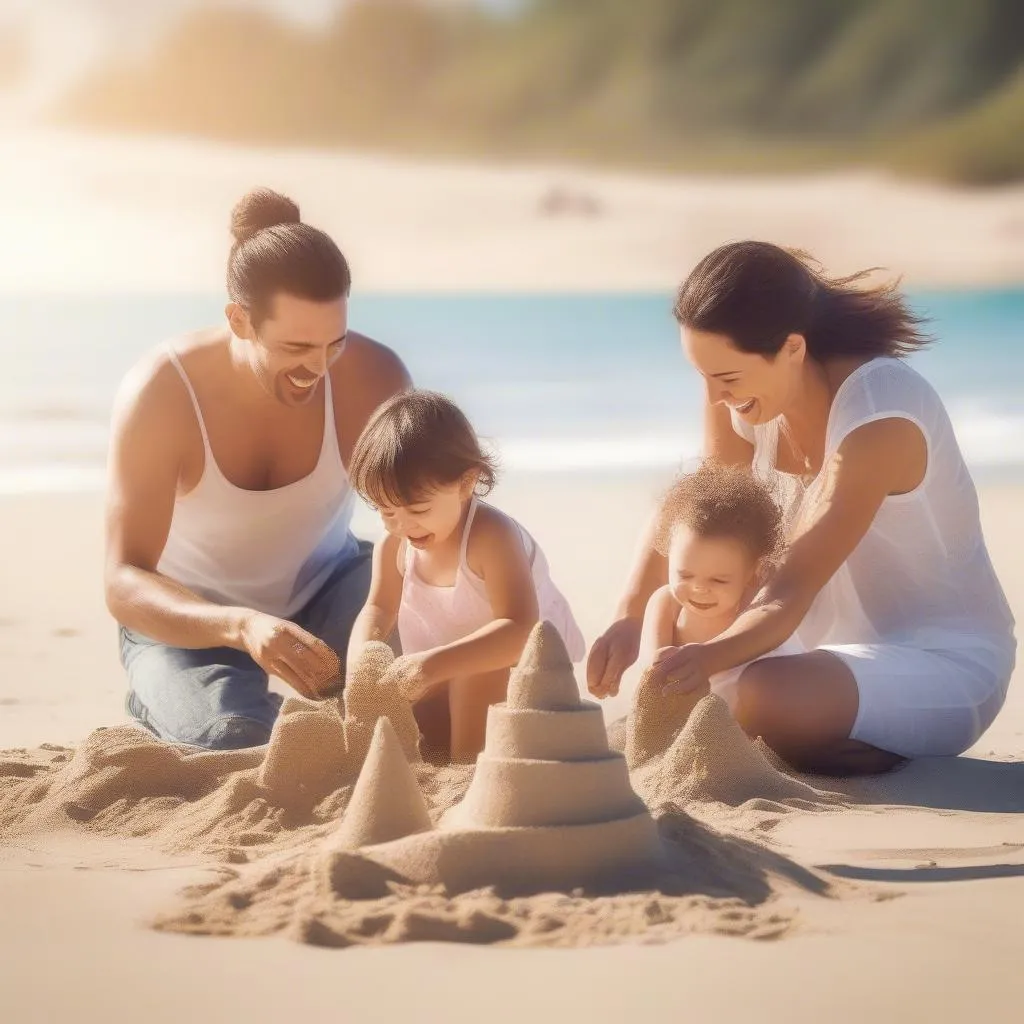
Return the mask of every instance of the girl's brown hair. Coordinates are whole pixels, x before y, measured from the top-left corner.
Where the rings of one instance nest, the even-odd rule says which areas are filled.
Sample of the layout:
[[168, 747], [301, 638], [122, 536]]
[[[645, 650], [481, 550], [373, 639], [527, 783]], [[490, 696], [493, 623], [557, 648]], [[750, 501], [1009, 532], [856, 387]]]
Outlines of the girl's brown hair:
[[477, 493], [486, 495], [493, 488], [497, 473], [495, 459], [483, 451], [474, 430], [462, 411], [445, 395], [425, 390], [408, 390], [392, 397], [376, 410], [357, 441], [352, 454], [349, 475], [355, 490], [372, 505], [398, 507], [418, 503], [433, 486], [453, 484], [471, 471], [478, 472]]
[[788, 250], [766, 242], [744, 241], [724, 245], [705, 256], [679, 288], [673, 312], [680, 325], [728, 337], [741, 351], [771, 357], [779, 352], [790, 333], [803, 335], [811, 358], [905, 356], [929, 344], [931, 339], [920, 331], [923, 319], [911, 311], [896, 282], [868, 285], [865, 280], [874, 270], [864, 270], [846, 277], [829, 278], [807, 253]]
[[656, 547], [660, 553], [667, 556], [674, 532], [681, 526], [687, 526], [699, 537], [732, 538], [742, 542], [755, 560], [772, 560], [779, 554], [784, 538], [782, 509], [766, 485], [746, 467], [727, 465], [706, 459], [696, 471], [679, 476], [663, 497], [659, 512]]

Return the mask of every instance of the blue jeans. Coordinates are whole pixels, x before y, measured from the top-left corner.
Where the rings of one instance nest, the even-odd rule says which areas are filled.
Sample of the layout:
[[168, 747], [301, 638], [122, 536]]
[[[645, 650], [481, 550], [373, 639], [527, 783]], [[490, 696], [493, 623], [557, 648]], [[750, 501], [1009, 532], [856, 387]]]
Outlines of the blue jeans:
[[[193, 650], [168, 646], [120, 626], [121, 661], [127, 672], [129, 687], [125, 710], [160, 739], [212, 749], [238, 749], [267, 743], [283, 698], [269, 691], [267, 675], [248, 654], [228, 647]], [[293, 621], [334, 648], [344, 666], [350, 632], [369, 592], [372, 544], [360, 540], [358, 555], [338, 567], [312, 599], [293, 617]]]

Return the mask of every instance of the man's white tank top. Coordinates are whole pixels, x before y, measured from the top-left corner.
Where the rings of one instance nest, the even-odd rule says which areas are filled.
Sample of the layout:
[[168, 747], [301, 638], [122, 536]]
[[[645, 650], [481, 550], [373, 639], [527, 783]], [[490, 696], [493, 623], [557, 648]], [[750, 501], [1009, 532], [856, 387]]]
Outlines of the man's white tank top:
[[[865, 424], [888, 418], [908, 419], [921, 430], [927, 445], [927, 467], [923, 481], [910, 493], [886, 497], [867, 532], [841, 568], [822, 589], [796, 635], [808, 649], [828, 644], [902, 644], [928, 649], [969, 652], [1003, 666], [1012, 664], [1015, 651], [1014, 618], [992, 566], [982, 532], [977, 494], [942, 401], [928, 382], [902, 360], [884, 357], [871, 360], [850, 373], [833, 398], [826, 433], [825, 458], [828, 462], [848, 435]], [[780, 429], [777, 420], [753, 428], [733, 414], [733, 429], [754, 443], [754, 473], [777, 486], [796, 513], [812, 507], [824, 484], [822, 472], [804, 490], [794, 477], [774, 469]]]
[[193, 387], [174, 350], [167, 351], [191, 398], [204, 443], [204, 467], [199, 483], [186, 495], [176, 497], [169, 534], [157, 571], [217, 604], [246, 607], [284, 618], [292, 617], [312, 598], [335, 569], [358, 553], [358, 543], [350, 530], [355, 498], [338, 448], [330, 375], [324, 377], [324, 434], [318, 461], [311, 474], [289, 485], [261, 492], [236, 487], [223, 475], [212, 452], [202, 412]]

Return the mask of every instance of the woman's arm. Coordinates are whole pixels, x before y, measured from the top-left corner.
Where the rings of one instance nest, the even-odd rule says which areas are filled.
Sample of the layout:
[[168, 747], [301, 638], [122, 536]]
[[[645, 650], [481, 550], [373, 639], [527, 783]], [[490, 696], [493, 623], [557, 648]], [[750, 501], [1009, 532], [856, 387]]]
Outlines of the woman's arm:
[[401, 544], [400, 538], [388, 534], [374, 546], [372, 561], [372, 573], [370, 586], [366, 602], [353, 624], [347, 650], [346, 663], [350, 671], [367, 642], [374, 641], [387, 642], [396, 624], [401, 599], [403, 580], [398, 568], [398, 557]]
[[654, 593], [667, 579], [667, 560], [657, 549], [655, 545], [658, 529], [658, 511], [651, 515], [639, 540], [625, 589], [617, 607], [613, 623], [594, 643], [588, 657], [586, 669], [589, 693], [599, 698], [617, 695], [623, 673], [636, 661], [639, 650], [645, 609]]
[[918, 427], [906, 419], [889, 418], [864, 425], [847, 436], [823, 470], [825, 477], [820, 498], [806, 511], [804, 520], [775, 574], [750, 606], [718, 638], [701, 645], [686, 645], [660, 660], [656, 668], [662, 678], [673, 681], [672, 690], [687, 690], [706, 683], [708, 676], [754, 660], [779, 646], [795, 632], [821, 589], [855, 549], [868, 530], [885, 497], [913, 490], [923, 478], [927, 460], [926, 442]]
[[705, 399], [703, 415], [704, 437], [704, 457], [729, 465], [748, 466], [752, 464], [754, 453], [754, 446], [751, 441], [737, 433], [732, 421], [730, 410], [724, 403], [710, 403]]

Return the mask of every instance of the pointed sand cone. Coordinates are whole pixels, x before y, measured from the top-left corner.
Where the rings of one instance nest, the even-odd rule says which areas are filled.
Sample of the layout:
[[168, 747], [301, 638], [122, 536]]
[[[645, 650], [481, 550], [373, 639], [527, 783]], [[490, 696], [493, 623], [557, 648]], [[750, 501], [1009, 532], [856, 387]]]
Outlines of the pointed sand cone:
[[390, 720], [383, 716], [377, 722], [370, 748], [340, 826], [330, 842], [331, 849], [353, 849], [385, 842], [430, 829], [432, 825], [425, 801]]
[[550, 622], [544, 621], [536, 625], [531, 632], [519, 662], [511, 673], [507, 693], [506, 706], [515, 709], [553, 710], [576, 708], [581, 702], [572, 664], [560, 634]]

